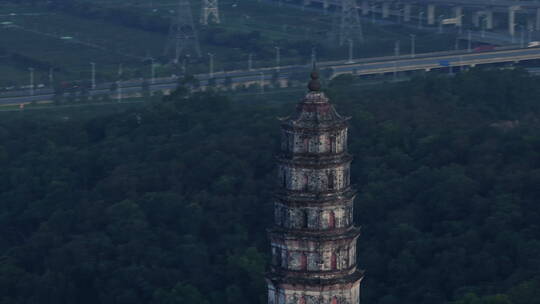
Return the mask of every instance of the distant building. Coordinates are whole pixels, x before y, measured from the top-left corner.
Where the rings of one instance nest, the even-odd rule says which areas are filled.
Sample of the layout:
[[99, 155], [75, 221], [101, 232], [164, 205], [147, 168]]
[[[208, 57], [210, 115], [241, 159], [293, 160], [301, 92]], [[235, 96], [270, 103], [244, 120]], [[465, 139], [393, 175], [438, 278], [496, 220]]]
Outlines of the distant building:
[[272, 258], [270, 271], [267, 277], [269, 304], [358, 304], [363, 273], [357, 269], [356, 252], [356, 242], [360, 232], [353, 222], [353, 201], [356, 193], [350, 186], [350, 165], [352, 158], [347, 152], [347, 118], [340, 116], [320, 89], [318, 74], [314, 71], [308, 87], [310, 91], [298, 105], [295, 114], [282, 120], [282, 132], [281, 151], [278, 156], [279, 188], [275, 195], [274, 214], [274, 226], [269, 230]]

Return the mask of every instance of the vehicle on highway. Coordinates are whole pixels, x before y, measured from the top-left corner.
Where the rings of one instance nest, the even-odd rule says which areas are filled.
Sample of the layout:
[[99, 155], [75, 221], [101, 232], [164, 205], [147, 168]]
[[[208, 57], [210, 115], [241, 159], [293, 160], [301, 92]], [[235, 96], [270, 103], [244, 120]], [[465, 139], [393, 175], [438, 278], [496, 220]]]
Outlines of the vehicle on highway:
[[491, 45], [482, 45], [473, 49], [474, 52], [482, 52], [495, 50], [495, 46]]

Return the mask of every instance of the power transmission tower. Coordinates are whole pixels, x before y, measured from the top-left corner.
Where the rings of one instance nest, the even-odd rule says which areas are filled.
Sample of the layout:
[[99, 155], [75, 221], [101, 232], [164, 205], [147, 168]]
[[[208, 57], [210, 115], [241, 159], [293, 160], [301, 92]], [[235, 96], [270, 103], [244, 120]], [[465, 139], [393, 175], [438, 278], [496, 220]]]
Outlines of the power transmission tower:
[[202, 2], [202, 6], [201, 21], [200, 19], [201, 24], [206, 25], [207, 25], [209, 21], [213, 21], [215, 23], [219, 24], [220, 22], [218, 3], [218, 0], [203, 0]]
[[165, 56], [169, 56], [176, 65], [181, 57], [201, 57], [201, 53], [196, 29], [193, 22], [191, 7], [189, 0], [179, 0], [176, 15], [172, 18], [169, 31], [169, 35], [165, 51]]
[[346, 43], [350, 40], [359, 42], [363, 42], [364, 39], [360, 20], [356, 3], [356, 0], [341, 0], [341, 18], [339, 38], [339, 44], [342, 45]]

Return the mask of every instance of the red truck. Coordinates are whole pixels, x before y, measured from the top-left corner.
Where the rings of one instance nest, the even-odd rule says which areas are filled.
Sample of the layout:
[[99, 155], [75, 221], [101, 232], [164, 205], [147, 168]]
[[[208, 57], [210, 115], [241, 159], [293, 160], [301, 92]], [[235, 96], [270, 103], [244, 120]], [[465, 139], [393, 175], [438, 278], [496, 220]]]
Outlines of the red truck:
[[474, 52], [480, 52], [491, 51], [495, 49], [495, 46], [491, 45], [482, 45], [480, 46], [479, 46], [473, 49]]

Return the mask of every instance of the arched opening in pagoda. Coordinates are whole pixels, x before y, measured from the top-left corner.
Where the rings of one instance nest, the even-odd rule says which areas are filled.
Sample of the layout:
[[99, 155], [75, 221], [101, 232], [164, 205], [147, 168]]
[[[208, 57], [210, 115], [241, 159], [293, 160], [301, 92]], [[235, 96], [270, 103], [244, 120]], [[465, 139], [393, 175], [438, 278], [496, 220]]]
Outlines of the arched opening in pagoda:
[[302, 228], [308, 228], [308, 218], [309, 218], [308, 214], [308, 210], [306, 209], [305, 208], [302, 212], [303, 219], [302, 220]]
[[331, 152], [333, 153], [337, 153], [336, 137], [335, 136], [331, 136], [330, 138], [330, 142]]
[[337, 268], [337, 257], [335, 253], [336, 252], [332, 252], [331, 257], [331, 270], [336, 270]]
[[307, 255], [303, 252], [302, 251], [300, 258], [300, 269], [303, 270], [307, 270]]
[[334, 190], [335, 185], [334, 184], [334, 175], [333, 171], [330, 171], [327, 176], [328, 182], [328, 189], [330, 190]]
[[335, 215], [334, 211], [331, 210], [329, 213], [328, 222], [328, 228], [331, 229], [335, 228]]

